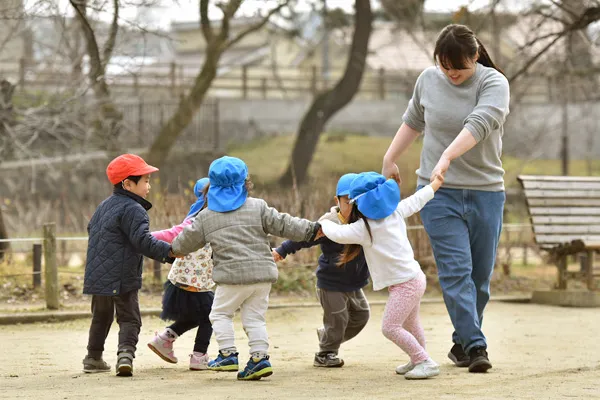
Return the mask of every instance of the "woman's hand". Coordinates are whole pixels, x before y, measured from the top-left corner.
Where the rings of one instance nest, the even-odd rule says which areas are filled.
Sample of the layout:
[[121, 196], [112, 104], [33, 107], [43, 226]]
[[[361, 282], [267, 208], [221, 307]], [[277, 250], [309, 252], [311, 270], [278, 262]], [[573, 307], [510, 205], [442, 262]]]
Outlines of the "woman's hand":
[[445, 173], [446, 173], [450, 165], [450, 160], [446, 155], [445, 157], [444, 153], [433, 170], [430, 177], [430, 182], [434, 182], [436, 179], [440, 179], [443, 183]]
[[400, 175], [398, 166], [392, 161], [388, 161], [384, 160], [382, 171], [382, 175], [387, 179], [393, 179], [400, 185], [402, 181]]
[[443, 183], [443, 176], [437, 175], [430, 185], [433, 189], [435, 193], [440, 188]]

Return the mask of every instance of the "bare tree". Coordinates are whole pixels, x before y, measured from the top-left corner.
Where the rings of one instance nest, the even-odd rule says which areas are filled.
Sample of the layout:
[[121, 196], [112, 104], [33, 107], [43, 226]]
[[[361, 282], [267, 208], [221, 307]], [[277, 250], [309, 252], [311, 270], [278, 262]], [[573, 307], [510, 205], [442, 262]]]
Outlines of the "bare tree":
[[256, 23], [247, 27], [235, 35], [231, 37], [230, 28], [231, 21], [242, 4], [243, 0], [231, 0], [215, 3], [221, 9], [223, 16], [218, 30], [214, 27], [208, 16], [209, 0], [199, 0], [200, 23], [203, 35], [206, 42], [205, 56], [202, 68], [197, 76], [191, 89], [187, 95], [183, 97], [176, 111], [161, 130], [151, 147], [148, 156], [148, 161], [154, 165], [159, 166], [163, 165], [176, 141], [185, 128], [189, 125], [193, 118], [200, 108], [209, 89], [216, 76], [220, 59], [224, 52], [242, 40], [246, 36], [263, 28], [272, 16], [280, 11], [289, 4], [291, 0], [283, 0], [275, 7], [271, 9]]
[[279, 181], [282, 185], [300, 184], [305, 181], [308, 169], [313, 157], [320, 136], [329, 120], [352, 100], [359, 89], [365, 69], [368, 52], [368, 45], [372, 30], [373, 15], [370, 0], [355, 0], [354, 29], [349, 55], [343, 75], [333, 88], [317, 95], [301, 121], [288, 168]]
[[[14, 122], [12, 99], [15, 87], [9, 82], [3, 79], [0, 83], [0, 140], [4, 147], [10, 146], [11, 141], [7, 134], [7, 130]], [[7, 239], [8, 237], [2, 214], [2, 209], [0, 205], [0, 239]], [[3, 260], [5, 251], [10, 248], [9, 243], [4, 242], [0, 242], [0, 261]]]
[[578, 32], [586, 29], [593, 23], [600, 20], [600, 1], [589, 1], [584, 3], [577, 1], [570, 2], [553, 0], [549, 4], [535, 5], [528, 11], [526, 15], [536, 15], [540, 17], [537, 27], [541, 26], [547, 21], [559, 21], [563, 27], [546, 34], [538, 34], [521, 46], [521, 52], [526, 54], [533, 45], [539, 42], [546, 43], [539, 50], [525, 58], [525, 62], [514, 73], [508, 77], [509, 82], [513, 83], [524, 74], [544, 55], [549, 51], [563, 38], [571, 37]]
[[106, 80], [106, 71], [114, 50], [119, 29], [119, 12], [121, 6], [119, 0], [112, 0], [112, 16], [107, 39], [101, 48], [96, 33], [88, 16], [89, 0], [69, 0], [76, 13], [76, 16], [80, 23], [86, 44], [87, 54], [89, 58], [89, 68], [88, 77], [97, 102], [99, 116], [96, 120], [96, 134], [100, 147], [110, 150], [116, 150], [120, 123], [122, 117], [112, 100], [108, 84]]
[[415, 24], [419, 21], [419, 18], [422, 14], [425, 0], [404, 0], [400, 1], [396, 0], [381, 0], [381, 5], [387, 15], [391, 17], [400, 24], [411, 26]]

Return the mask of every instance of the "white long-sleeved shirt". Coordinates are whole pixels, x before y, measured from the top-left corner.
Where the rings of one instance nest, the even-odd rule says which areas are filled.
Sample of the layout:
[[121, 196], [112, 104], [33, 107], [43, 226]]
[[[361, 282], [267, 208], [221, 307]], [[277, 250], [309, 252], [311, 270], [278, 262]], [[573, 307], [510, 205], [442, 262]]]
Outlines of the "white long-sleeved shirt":
[[372, 241], [367, 230], [366, 224], [362, 219], [351, 224], [341, 225], [325, 220], [320, 221], [324, 233], [329, 239], [342, 244], [360, 244], [363, 248], [373, 284], [373, 289], [377, 291], [393, 285], [409, 281], [415, 277], [420, 270], [420, 266], [416, 260], [410, 243], [408, 239], [405, 219], [419, 211], [434, 197], [434, 189], [428, 184], [411, 196], [401, 201], [395, 211], [388, 217], [378, 220], [367, 220], [372, 234]]

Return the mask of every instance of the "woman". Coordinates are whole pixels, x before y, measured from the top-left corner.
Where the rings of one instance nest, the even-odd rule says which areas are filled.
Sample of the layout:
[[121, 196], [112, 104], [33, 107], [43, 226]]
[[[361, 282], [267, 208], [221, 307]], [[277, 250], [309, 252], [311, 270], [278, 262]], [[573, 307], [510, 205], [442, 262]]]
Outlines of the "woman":
[[422, 220], [431, 242], [446, 306], [455, 330], [452, 336], [453, 344], [448, 356], [458, 367], [468, 367], [470, 372], [485, 372], [492, 367], [488, 357], [486, 339], [481, 329], [483, 312], [490, 295], [489, 289], [501, 230], [505, 196], [501, 158], [503, 125], [509, 110], [509, 84], [502, 72], [492, 61], [485, 48], [468, 27], [461, 25], [449, 25], [442, 30], [436, 42], [434, 53], [435, 66], [427, 68], [419, 77], [401, 125], [384, 158], [383, 175], [401, 180], [395, 161], [423, 131], [424, 137], [418, 172], [418, 186], [424, 186], [437, 177], [444, 178], [444, 185], [421, 211]]

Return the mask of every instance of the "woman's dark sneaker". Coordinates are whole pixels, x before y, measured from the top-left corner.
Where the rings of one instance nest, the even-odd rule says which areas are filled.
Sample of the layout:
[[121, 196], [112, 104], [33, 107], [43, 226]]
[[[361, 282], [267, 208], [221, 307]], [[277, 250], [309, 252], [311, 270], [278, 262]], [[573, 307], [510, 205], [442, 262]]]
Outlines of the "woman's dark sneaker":
[[486, 348], [482, 347], [476, 347], [471, 349], [469, 353], [470, 359], [469, 372], [478, 373], [483, 373], [493, 367], [489, 360]]
[[448, 354], [449, 359], [458, 367], [467, 367], [470, 365], [471, 361], [470, 357], [465, 353], [461, 345], [455, 343]]

